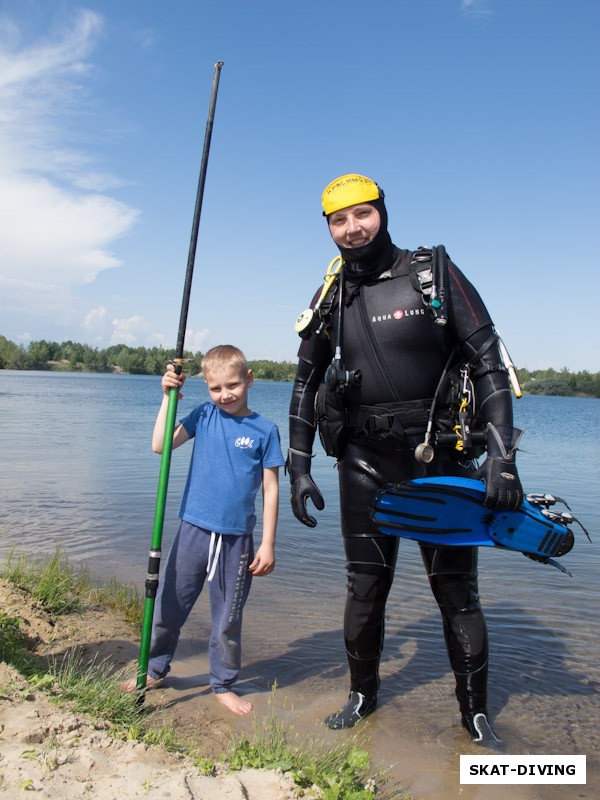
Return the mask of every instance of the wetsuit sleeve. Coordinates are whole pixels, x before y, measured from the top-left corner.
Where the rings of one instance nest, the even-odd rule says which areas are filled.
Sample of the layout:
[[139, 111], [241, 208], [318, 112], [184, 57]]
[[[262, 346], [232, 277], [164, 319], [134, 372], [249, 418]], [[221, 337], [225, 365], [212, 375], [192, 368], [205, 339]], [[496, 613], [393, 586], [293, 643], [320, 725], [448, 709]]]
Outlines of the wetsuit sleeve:
[[512, 432], [513, 421], [512, 399], [508, 372], [502, 361], [498, 345], [498, 338], [491, 323], [473, 333], [465, 342], [462, 349], [465, 360], [473, 364], [471, 375], [474, 385], [479, 414], [485, 423], [491, 423], [497, 427], [509, 427]]
[[[311, 456], [316, 429], [315, 410], [315, 399], [319, 386], [332, 359], [330, 340], [324, 329], [318, 333], [314, 332], [308, 340], [302, 340], [298, 353], [298, 362], [290, 404], [289, 419], [290, 449]], [[314, 295], [310, 307], [314, 308], [321, 292], [320, 288]]]
[[497, 337], [488, 311], [477, 291], [456, 266], [450, 261], [449, 268], [450, 294], [450, 320], [464, 360], [473, 365], [471, 375], [474, 385], [480, 415], [486, 423], [490, 422], [496, 426], [513, 427], [512, 400], [508, 373], [500, 354]]
[[467, 279], [455, 264], [450, 261], [448, 270], [449, 284], [449, 318], [454, 328], [457, 340], [462, 345], [475, 332], [486, 326], [492, 326], [492, 321], [485, 305], [476, 289]]
[[316, 527], [317, 521], [307, 511], [307, 499], [311, 500], [317, 509], [322, 510], [325, 502], [310, 474], [312, 450], [316, 430], [315, 409], [315, 398], [320, 384], [331, 359], [330, 341], [323, 330], [320, 334], [314, 333], [310, 339], [302, 342], [298, 355], [299, 359], [291, 398], [289, 416], [290, 446], [286, 465], [290, 478], [290, 495], [292, 510], [296, 518], [308, 527]]
[[516, 451], [522, 432], [513, 427], [512, 399], [508, 373], [502, 361], [498, 346], [498, 339], [490, 325], [476, 331], [465, 343], [466, 349], [474, 349], [481, 354], [474, 366], [472, 376], [480, 414], [486, 426], [487, 440], [486, 449], [487, 457], [478, 470], [478, 477], [486, 483], [485, 507], [514, 510], [519, 508], [523, 501], [523, 491], [516, 465]]
[[332, 357], [329, 341], [324, 334], [314, 335], [310, 339], [302, 342], [298, 355], [298, 364], [292, 391], [289, 413], [289, 423], [290, 445], [291, 449], [310, 456], [316, 431], [315, 408], [315, 398], [320, 384]]
[[497, 336], [487, 310], [476, 291], [454, 266], [455, 281], [451, 277], [453, 318], [462, 355], [472, 366], [471, 375], [480, 416], [486, 426], [487, 438], [487, 458], [479, 469], [479, 477], [486, 482], [486, 494], [484, 504], [489, 507], [515, 509], [522, 505], [523, 491], [516, 468], [516, 451], [521, 432], [514, 429], [511, 391], [508, 372], [503, 362], [499, 349]]

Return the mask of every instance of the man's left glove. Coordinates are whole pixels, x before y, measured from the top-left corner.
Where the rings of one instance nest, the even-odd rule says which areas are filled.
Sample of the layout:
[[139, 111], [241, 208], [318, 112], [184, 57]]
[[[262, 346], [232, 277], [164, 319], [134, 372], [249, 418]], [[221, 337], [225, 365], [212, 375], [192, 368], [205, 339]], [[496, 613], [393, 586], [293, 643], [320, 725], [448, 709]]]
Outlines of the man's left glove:
[[524, 432], [508, 426], [496, 426], [488, 422], [487, 429], [487, 457], [477, 472], [477, 476], [486, 483], [486, 492], [484, 503], [485, 507], [515, 511], [520, 507], [523, 501], [523, 490], [516, 468], [515, 459], [517, 447]]
[[322, 510], [326, 504], [310, 473], [311, 461], [311, 456], [291, 448], [288, 452], [288, 456], [285, 469], [289, 472], [291, 485], [291, 500], [292, 510], [296, 518], [305, 525], [309, 527], [315, 527], [317, 523], [316, 519], [308, 513], [306, 500], [310, 499], [318, 510]]

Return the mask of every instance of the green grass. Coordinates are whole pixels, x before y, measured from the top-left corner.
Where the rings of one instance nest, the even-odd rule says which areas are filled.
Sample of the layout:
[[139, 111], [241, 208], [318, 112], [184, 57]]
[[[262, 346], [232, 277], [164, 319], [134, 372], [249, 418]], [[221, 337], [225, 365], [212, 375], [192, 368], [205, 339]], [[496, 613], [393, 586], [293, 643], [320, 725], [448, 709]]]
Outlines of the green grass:
[[97, 584], [86, 571], [86, 577], [87, 597], [94, 602], [106, 609], [114, 611], [121, 615], [140, 632], [142, 626], [144, 606], [136, 586], [132, 584], [125, 586], [112, 577], [108, 583]]
[[161, 746], [170, 751], [182, 750], [183, 746], [172, 726], [157, 723], [150, 712], [139, 702], [136, 694], [124, 692], [119, 685], [124, 678], [122, 671], [115, 671], [108, 660], [85, 662], [80, 651], [76, 649], [68, 651], [60, 663], [56, 660], [49, 663], [44, 659], [30, 654], [26, 648], [26, 640], [20, 629], [20, 619], [0, 612], [0, 660], [12, 666], [27, 679], [29, 691], [47, 691], [55, 703], [67, 705], [73, 711], [83, 713], [108, 723], [111, 733], [115, 738], [133, 740]]
[[115, 672], [114, 668], [108, 660], [94, 660], [85, 662], [80, 651], [75, 649], [69, 651], [60, 663], [55, 662], [50, 665], [49, 673], [53, 680], [53, 692], [55, 696], [68, 703], [73, 710], [90, 714], [106, 721], [117, 727], [126, 728], [139, 721], [141, 717], [139, 705], [135, 694], [124, 692], [120, 687], [119, 683], [122, 676], [120, 672]]
[[76, 592], [77, 581], [73, 567], [66, 562], [58, 549], [53, 556], [46, 560], [38, 562], [34, 562], [26, 556], [14, 557], [14, 550], [10, 553], [2, 574], [3, 578], [26, 592], [39, 601], [45, 610], [52, 615], [70, 613], [81, 610], [81, 602]]
[[267, 769], [279, 769], [291, 775], [298, 786], [305, 789], [315, 786], [319, 788], [321, 800], [372, 800], [375, 795], [381, 800], [409, 800], [410, 795], [392, 785], [387, 775], [382, 771], [374, 771], [368, 753], [360, 745], [356, 736], [341, 739], [333, 746], [320, 740], [299, 739], [290, 726], [279, 718], [274, 707], [275, 686], [270, 701], [269, 713], [259, 722], [255, 722], [252, 738], [241, 735], [233, 740], [227, 763], [232, 771], [246, 768]]
[[84, 602], [92, 603], [121, 614], [125, 620], [140, 630], [143, 617], [143, 604], [135, 585], [124, 586], [112, 578], [106, 583], [100, 583], [93, 578], [87, 568], [76, 569], [66, 560], [59, 547], [51, 557], [40, 560], [34, 560], [25, 555], [15, 557], [14, 550], [10, 552], [7, 562], [1, 574], [4, 579], [36, 598], [48, 613], [55, 616], [82, 611]]
[[[80, 650], [69, 651], [61, 661], [48, 662], [27, 652], [27, 641], [20, 631], [19, 618], [0, 613], [0, 658], [13, 666], [27, 678], [32, 689], [48, 691], [55, 701], [107, 723], [114, 738], [135, 740], [185, 753], [193, 758], [197, 769], [203, 774], [214, 774], [217, 765], [197, 752], [192, 745], [181, 741], [173, 727], [159, 723], [153, 713], [140, 703], [137, 694], [124, 692], [119, 686], [125, 675], [113, 668], [109, 661], [84, 661]], [[278, 716], [274, 706], [275, 686], [267, 715], [259, 722], [255, 722], [252, 736], [234, 737], [225, 763], [232, 770], [250, 768], [279, 769], [290, 774], [298, 786], [304, 789], [317, 786], [322, 800], [396, 800], [409, 800], [410, 795], [392, 785], [384, 772], [373, 770], [369, 755], [354, 737], [341, 737], [335, 745], [318, 740], [299, 739]], [[143, 607], [135, 587], [124, 587], [114, 580], [102, 585], [93, 579], [87, 569], [76, 571], [58, 550], [47, 560], [35, 561], [12, 553], [0, 575], [37, 599], [46, 611], [54, 616], [82, 611], [85, 603], [92, 603], [117, 612], [139, 627], [143, 616]]]
[[0, 659], [8, 663], [12, 663], [13, 659], [24, 652], [26, 649], [25, 639], [20, 630], [19, 621], [19, 617], [10, 617], [4, 612], [0, 612]]
[[5, 612], [0, 611], [0, 660], [12, 666], [25, 677], [33, 676], [40, 667], [41, 661], [27, 651], [27, 639], [22, 633], [20, 627], [21, 618], [8, 616]]
[[[125, 677], [120, 671], [116, 671], [109, 661], [84, 661], [81, 653], [77, 648], [67, 652], [61, 661], [51, 661], [27, 652], [27, 638], [21, 632], [19, 618], [0, 613], [0, 659], [11, 665], [27, 678], [32, 689], [48, 690], [55, 701], [67, 704], [73, 709], [109, 723], [113, 736], [160, 745], [170, 750], [182, 749], [172, 727], [155, 723], [136, 695], [122, 691], [120, 684]], [[82, 612], [85, 604], [93, 604], [118, 613], [134, 626], [140, 628], [143, 615], [143, 605], [135, 586], [124, 586], [111, 578], [106, 584], [95, 581], [87, 568], [76, 570], [58, 550], [47, 559], [35, 560], [23, 555], [15, 557], [13, 550], [0, 574], [6, 580], [36, 599], [51, 617]]]

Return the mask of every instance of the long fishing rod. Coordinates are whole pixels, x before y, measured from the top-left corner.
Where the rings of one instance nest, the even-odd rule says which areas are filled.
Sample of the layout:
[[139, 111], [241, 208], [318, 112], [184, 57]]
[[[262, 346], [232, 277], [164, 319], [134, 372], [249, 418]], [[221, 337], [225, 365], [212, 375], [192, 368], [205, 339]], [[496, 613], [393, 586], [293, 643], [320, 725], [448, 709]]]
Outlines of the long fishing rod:
[[[156, 594], [158, 589], [162, 538], [174, 432], [178, 398], [178, 388], [171, 388], [169, 397], [155, 509], [153, 529], [145, 588], [145, 599], [136, 687], [141, 699], [146, 685], [152, 626]], [[184, 344], [201, 212], [220, 74], [224, 62], [218, 61], [215, 66], [196, 198], [182, 302], [174, 362], [176, 374], [181, 374], [183, 365]]]

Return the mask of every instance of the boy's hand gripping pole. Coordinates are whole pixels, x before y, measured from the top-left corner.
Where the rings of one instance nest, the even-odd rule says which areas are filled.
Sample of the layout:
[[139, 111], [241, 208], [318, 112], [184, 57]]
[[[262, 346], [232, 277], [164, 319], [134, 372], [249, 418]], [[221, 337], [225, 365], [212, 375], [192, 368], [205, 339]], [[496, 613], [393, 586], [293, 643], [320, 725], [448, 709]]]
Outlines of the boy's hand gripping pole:
[[[146, 683], [155, 600], [158, 588], [162, 538], [174, 432], [178, 398], [178, 388], [171, 388], [169, 398], [155, 509], [154, 522], [145, 587], [145, 599], [136, 687], [140, 699], [143, 699]], [[197, 243], [201, 210], [220, 74], [224, 62], [218, 61], [215, 65], [195, 206], [183, 295], [174, 364], [176, 373], [181, 374], [183, 362], [184, 344]]]

